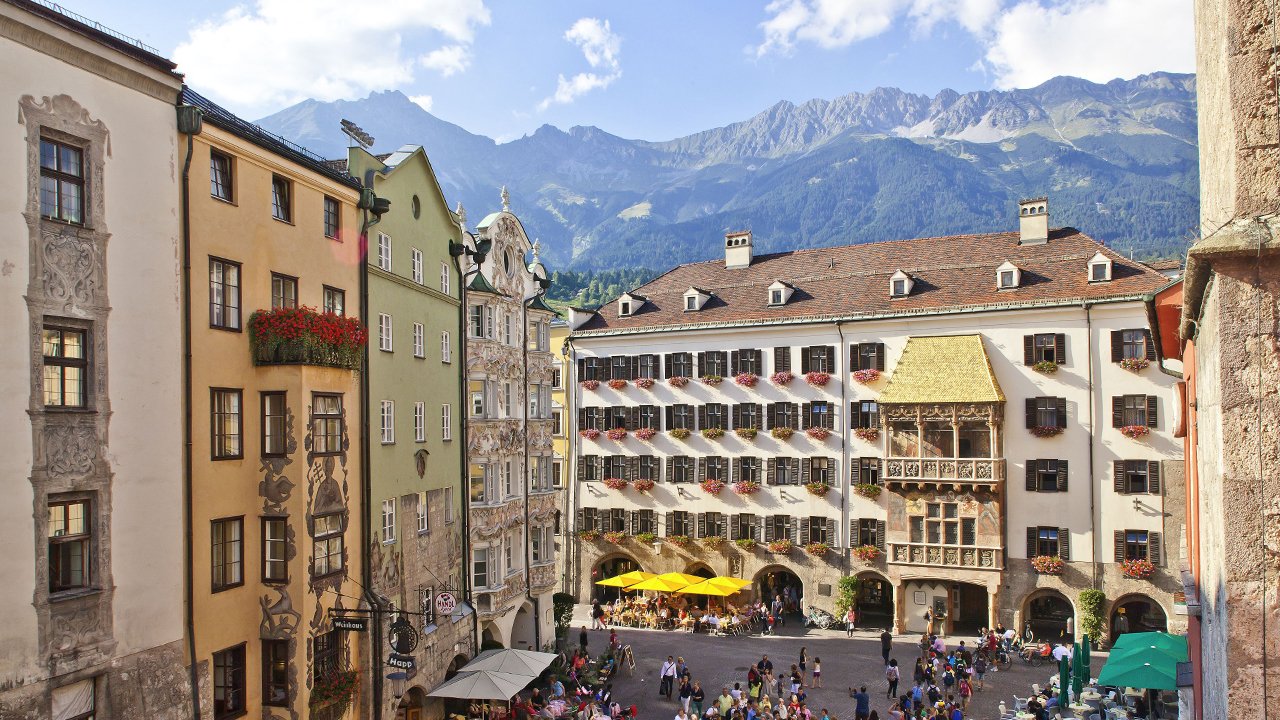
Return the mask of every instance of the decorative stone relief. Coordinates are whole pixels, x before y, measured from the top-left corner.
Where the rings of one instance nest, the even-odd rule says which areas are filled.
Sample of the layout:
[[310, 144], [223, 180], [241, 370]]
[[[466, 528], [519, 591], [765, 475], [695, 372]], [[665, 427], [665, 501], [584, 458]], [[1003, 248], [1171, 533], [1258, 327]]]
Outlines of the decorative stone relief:
[[265, 639], [293, 639], [301, 619], [301, 614], [293, 608], [292, 601], [287, 588], [281, 587], [270, 587], [276, 594], [276, 598], [273, 602], [270, 594], [264, 594], [259, 600], [262, 612], [260, 636]]
[[42, 286], [46, 299], [59, 306], [64, 313], [76, 317], [83, 317], [86, 313], [85, 307], [104, 304], [104, 259], [100, 256], [101, 250], [92, 238], [61, 232], [47, 231], [42, 234], [41, 250], [43, 271]]
[[46, 469], [51, 476], [61, 478], [86, 475], [94, 469], [94, 462], [98, 456], [98, 441], [95, 428], [87, 426], [55, 426], [45, 428]]

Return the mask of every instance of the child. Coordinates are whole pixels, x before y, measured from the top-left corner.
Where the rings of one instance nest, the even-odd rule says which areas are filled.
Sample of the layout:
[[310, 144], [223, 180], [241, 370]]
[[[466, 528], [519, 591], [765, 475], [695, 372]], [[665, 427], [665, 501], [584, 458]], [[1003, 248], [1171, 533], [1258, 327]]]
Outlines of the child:
[[821, 657], [815, 657], [813, 671], [813, 688], [821, 688]]

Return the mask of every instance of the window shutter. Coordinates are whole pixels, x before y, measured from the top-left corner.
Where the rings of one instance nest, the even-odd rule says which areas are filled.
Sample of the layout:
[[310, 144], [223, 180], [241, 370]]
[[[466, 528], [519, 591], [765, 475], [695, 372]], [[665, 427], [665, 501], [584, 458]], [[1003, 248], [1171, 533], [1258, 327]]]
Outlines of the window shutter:
[[807, 516], [800, 517], [800, 540], [807, 543], [812, 537], [811, 519]]
[[876, 520], [876, 546], [883, 552], [886, 546], [886, 522], [881, 520]]
[[810, 427], [811, 413], [812, 403], [806, 402], [802, 404], [802, 410], [801, 429], [806, 429]]
[[772, 542], [774, 538], [774, 523], [772, 520], [772, 515], [766, 518], [762, 535], [762, 542]]
[[849, 523], [847, 539], [847, 547], [852, 548], [857, 546], [858, 538], [858, 528], [859, 520], [855, 518], [850, 520]]
[[1119, 563], [1126, 559], [1125, 554], [1125, 530], [1116, 530], [1114, 533], [1114, 562]]
[[675, 428], [674, 420], [674, 410], [673, 406], [664, 407], [665, 424], [667, 431]]
[[697, 479], [700, 482], [707, 479], [707, 457], [699, 457], [697, 460], [697, 466], [698, 470]]
[[626, 462], [629, 481], [634, 483], [638, 479], [639, 461], [639, 456], [631, 456], [626, 458]]
[[637, 532], [637, 517], [638, 513], [635, 511], [628, 511], [627, 516], [627, 523], [628, 533], [634, 536]]
[[[793, 544], [799, 544], [799, 537], [801, 528], [795, 517], [787, 517], [787, 529], [789, 538]], [[806, 517], [804, 521], [806, 531], [808, 522]]]
[[640, 410], [640, 406], [631, 406], [627, 408], [627, 424], [628, 430], [633, 431], [639, 428]]
[[1067, 428], [1067, 405], [1065, 397], [1060, 397], [1056, 399], [1056, 415], [1057, 427], [1062, 428]]
[[1060, 492], [1066, 492], [1068, 489], [1068, 460], [1058, 460], [1057, 483], [1057, 490]]
[[766, 466], [766, 475], [765, 480], [767, 485], [774, 485], [776, 478], [776, 464], [779, 458], [768, 458]]
[[1118, 428], [1123, 427], [1123, 408], [1124, 400], [1123, 396], [1112, 396], [1112, 424], [1113, 428]]
[[1147, 426], [1153, 428], [1158, 428], [1158, 398], [1155, 396], [1146, 396], [1146, 414]]
[[1026, 555], [1028, 559], [1038, 556], [1038, 527], [1026, 527]]
[[1160, 532], [1148, 532], [1148, 559], [1156, 566], [1162, 566], [1162, 538]]
[[754, 415], [756, 419], [754, 424], [757, 426], [757, 430], [762, 429], [764, 422], [764, 406], [758, 402], [753, 405]]
[[664, 526], [662, 529], [664, 535], [669, 537], [673, 534], [674, 524], [674, 512], [666, 512], [664, 516]]
[[875, 357], [877, 371], [884, 371], [885, 367], [885, 348], [883, 343], [877, 343]]
[[790, 415], [790, 419], [789, 423], [792, 430], [799, 429], [799, 419], [798, 415], [799, 405], [796, 403], [789, 403]]
[[584, 525], [584, 509], [580, 508], [576, 511], [576, 520], [575, 527], [577, 530], [581, 530], [586, 529]]
[[707, 537], [707, 513], [698, 513], [697, 518], [697, 522], [696, 537]]
[[1149, 329], [1143, 329], [1146, 359], [1150, 361], [1156, 361], [1156, 348], [1154, 344], [1152, 333]]
[[1025, 467], [1026, 471], [1025, 480], [1025, 489], [1029, 492], [1034, 492], [1038, 490], [1038, 484], [1037, 480], [1039, 460], [1027, 459]]
[[761, 524], [762, 518], [753, 514], [749, 516], [749, 524], [748, 528], [750, 532], [750, 537], [759, 541], [761, 537]]
[[835, 361], [836, 357], [835, 346], [825, 346], [826, 364], [827, 370], [833, 374], [836, 370]]
[[1060, 365], [1064, 365], [1066, 360], [1066, 335], [1061, 333], [1055, 335], [1055, 361]]
[[668, 482], [675, 482], [675, 475], [674, 470], [675, 460], [675, 456], [670, 456], [665, 459], [666, 469], [666, 477]]
[[1160, 476], [1161, 466], [1159, 461], [1148, 461], [1148, 490], [1149, 494], [1157, 495], [1161, 494], [1161, 478]]
[[754, 355], [754, 362], [757, 373], [764, 375], [763, 352], [759, 348], [751, 351]]
[[800, 347], [801, 357], [801, 363], [800, 374], [803, 375], [810, 371], [810, 359], [811, 351], [810, 347]]
[[698, 429], [705, 429], [708, 427], [707, 422], [707, 405], [699, 405], [697, 412], [697, 417]]
[[1111, 333], [1111, 361], [1118, 364], [1123, 358], [1123, 333], [1119, 330], [1113, 330]]
[[836, 533], [835, 520], [831, 518], [827, 518], [825, 521], [825, 541], [836, 547]]
[[694, 372], [699, 376], [704, 376], [706, 373], [706, 352], [699, 352], [697, 355], [697, 366]]
[[587, 422], [587, 410], [584, 408], [580, 408], [578, 411], [578, 425], [579, 429], [585, 429], [588, 427]]
[[812, 462], [810, 458], [803, 458], [801, 461], [801, 467], [800, 484], [806, 485], [810, 482], [812, 470]]
[[850, 373], [851, 372], [863, 369], [860, 365], [860, 344], [851, 344], [849, 347], [849, 360], [848, 365]]
[[791, 484], [798, 484], [798, 480], [801, 472], [801, 459], [793, 457], [788, 459], [791, 466]]
[[1070, 532], [1068, 528], [1058, 528], [1058, 537], [1059, 555], [1063, 561], [1070, 561], [1071, 554], [1070, 551]]
[[732, 406], [732, 427], [737, 428], [742, 427], [742, 404], [736, 404]]
[[669, 353], [664, 356], [663, 361], [664, 376], [667, 378], [673, 377], [673, 355]]
[[1026, 427], [1029, 429], [1036, 426], [1036, 398], [1031, 397], [1025, 399], [1026, 423]]
[[774, 372], [789, 371], [791, 366], [790, 347], [774, 347]]
[[584, 482], [586, 475], [586, 457], [582, 457], [577, 464], [576, 473], [576, 478], [578, 482]]
[[828, 412], [824, 414], [823, 423], [823, 427], [828, 430], [834, 430], [834, 416], [836, 408], [832, 403], [828, 408]]
[[1034, 349], [1034, 335], [1024, 335], [1024, 365], [1029, 366], [1033, 365], [1035, 362]]
[[740, 526], [746, 514], [740, 514], [736, 516], [730, 516], [729, 529], [729, 538], [732, 542], [741, 538]]
[[732, 476], [730, 480], [737, 481], [742, 479], [742, 457], [733, 458], [732, 469]]
[[737, 350], [733, 350], [730, 354], [730, 374], [735, 375], [739, 374], [739, 368], [741, 360], [741, 351]]
[[630, 357], [630, 375], [629, 380], [633, 380], [637, 378], [639, 374], [639, 368], [641, 356], [638, 355]]
[[583, 380], [587, 379], [585, 373], [585, 359], [578, 359], [577, 362], [578, 379]]
[[1126, 494], [1125, 469], [1125, 461], [1116, 459], [1113, 463], [1113, 485], [1115, 493]]
[[777, 404], [775, 403], [769, 403], [765, 408], [765, 412], [761, 429], [768, 430], [775, 426], [776, 426], [775, 415]]

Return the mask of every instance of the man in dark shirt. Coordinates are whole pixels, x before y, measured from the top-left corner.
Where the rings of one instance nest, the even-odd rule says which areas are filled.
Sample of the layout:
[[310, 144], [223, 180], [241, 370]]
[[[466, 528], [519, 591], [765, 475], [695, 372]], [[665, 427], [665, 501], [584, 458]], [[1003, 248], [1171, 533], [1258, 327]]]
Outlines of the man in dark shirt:
[[763, 675], [772, 673], [773, 669], [773, 663], [769, 660], [767, 655], [763, 655], [761, 660], [757, 664], [757, 670]]
[[858, 691], [853, 694], [853, 698], [855, 702], [855, 720], [868, 720], [870, 713], [870, 699], [865, 685], [860, 687]]
[[888, 666], [891, 652], [893, 636], [890, 630], [887, 627], [882, 633], [880, 637], [882, 654], [884, 661], [884, 665]]

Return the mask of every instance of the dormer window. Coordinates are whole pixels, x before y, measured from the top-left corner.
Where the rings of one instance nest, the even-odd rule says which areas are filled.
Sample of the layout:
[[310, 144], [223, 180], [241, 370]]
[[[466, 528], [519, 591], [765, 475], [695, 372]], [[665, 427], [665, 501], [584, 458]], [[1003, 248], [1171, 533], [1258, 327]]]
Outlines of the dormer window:
[[687, 296], [685, 299], [685, 309], [691, 311], [697, 309], [697, 296]]
[[631, 315], [631, 308], [632, 306], [630, 301], [622, 300], [624, 301], [620, 301], [619, 310], [619, 316], [627, 316]]
[[1006, 262], [997, 269], [997, 285], [998, 289], [1010, 289], [1018, 287], [1020, 283], [1020, 269], [1010, 262]]
[[1112, 280], [1112, 261], [1100, 252], [1097, 252], [1090, 260], [1088, 264], [1088, 278], [1090, 282], [1106, 282]]
[[684, 295], [684, 311], [699, 311], [703, 306], [711, 297], [710, 293], [697, 287], [691, 287]]
[[781, 305], [783, 302], [783, 294], [781, 290], [770, 290], [770, 305]]
[[912, 278], [901, 270], [899, 270], [891, 277], [890, 290], [891, 297], [896, 298], [905, 297], [910, 294], [913, 284]]
[[786, 305], [795, 289], [789, 284], [780, 280], [775, 280], [768, 288], [768, 304], [772, 306]]

